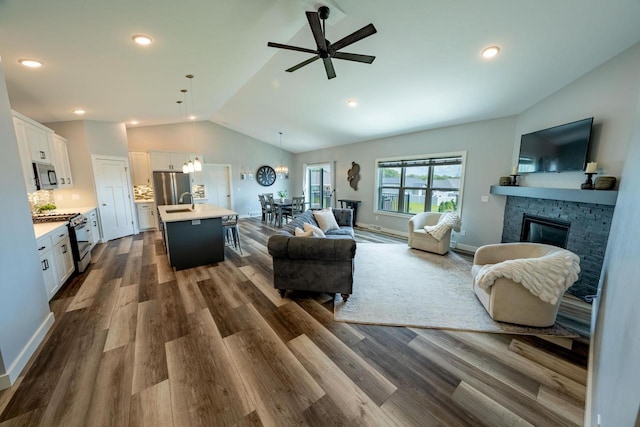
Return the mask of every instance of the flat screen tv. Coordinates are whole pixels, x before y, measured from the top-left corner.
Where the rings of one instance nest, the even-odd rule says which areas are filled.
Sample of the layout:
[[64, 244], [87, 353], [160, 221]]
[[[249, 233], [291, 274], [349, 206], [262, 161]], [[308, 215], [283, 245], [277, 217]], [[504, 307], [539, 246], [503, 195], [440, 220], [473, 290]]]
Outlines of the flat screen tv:
[[549, 172], [583, 171], [585, 167], [589, 148], [593, 118], [589, 118], [522, 135], [520, 147], [518, 173]]

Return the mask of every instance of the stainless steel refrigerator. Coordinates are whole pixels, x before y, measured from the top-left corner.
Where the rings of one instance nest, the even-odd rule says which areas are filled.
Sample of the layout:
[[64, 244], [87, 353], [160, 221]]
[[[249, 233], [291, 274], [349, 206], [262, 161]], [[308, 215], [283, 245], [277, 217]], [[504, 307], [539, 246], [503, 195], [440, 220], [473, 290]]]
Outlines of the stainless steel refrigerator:
[[[172, 172], [153, 172], [154, 192], [156, 206], [178, 204], [178, 201], [181, 194], [191, 191], [190, 184], [190, 175], [188, 174]], [[190, 202], [191, 204], [191, 198], [184, 198]]]

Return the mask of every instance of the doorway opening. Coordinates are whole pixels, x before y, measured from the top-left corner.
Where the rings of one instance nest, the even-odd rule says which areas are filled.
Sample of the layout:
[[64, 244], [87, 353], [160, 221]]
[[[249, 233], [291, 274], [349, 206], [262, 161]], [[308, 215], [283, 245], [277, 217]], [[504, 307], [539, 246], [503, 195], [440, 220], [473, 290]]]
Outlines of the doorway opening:
[[303, 186], [304, 190], [305, 201], [310, 209], [320, 209], [327, 208], [332, 206], [332, 200], [334, 192], [332, 183], [331, 166], [328, 162], [324, 164], [305, 165], [305, 182]]

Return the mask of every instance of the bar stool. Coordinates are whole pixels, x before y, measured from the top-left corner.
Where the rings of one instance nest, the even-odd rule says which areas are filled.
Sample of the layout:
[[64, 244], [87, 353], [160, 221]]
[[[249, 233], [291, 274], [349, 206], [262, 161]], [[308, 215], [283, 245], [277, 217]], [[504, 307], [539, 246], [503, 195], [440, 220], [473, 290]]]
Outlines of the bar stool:
[[223, 216], [222, 219], [223, 231], [226, 244], [229, 246], [233, 245], [234, 249], [239, 250], [242, 255], [243, 253], [241, 247], [239, 235], [238, 220], [238, 215]]

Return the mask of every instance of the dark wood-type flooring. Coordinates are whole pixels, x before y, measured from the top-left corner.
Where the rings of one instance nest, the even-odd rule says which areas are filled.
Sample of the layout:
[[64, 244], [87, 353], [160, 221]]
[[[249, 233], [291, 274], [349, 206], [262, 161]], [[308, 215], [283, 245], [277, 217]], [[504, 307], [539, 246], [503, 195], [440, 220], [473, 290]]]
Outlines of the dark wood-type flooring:
[[[568, 426], [583, 424], [588, 345], [566, 339], [545, 340], [535, 337], [351, 324], [334, 322], [332, 295], [291, 293], [283, 300], [273, 288], [271, 260], [264, 245], [274, 229], [253, 218], [240, 222], [243, 255], [228, 247], [224, 263], [175, 272], [168, 265], [159, 232], [148, 232], [99, 245], [94, 250], [92, 267], [71, 279], [50, 303], [57, 319], [40, 348], [13, 387], [0, 392], [0, 426], [269, 426], [300, 425], [498, 426], [505, 425]], [[402, 241], [358, 229], [357, 240], [384, 243]]]

